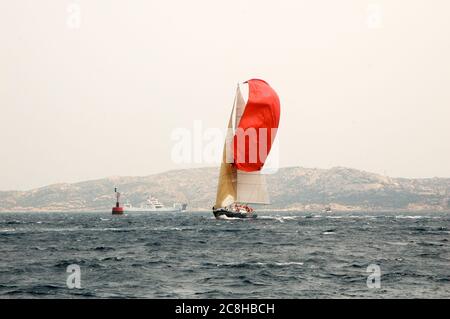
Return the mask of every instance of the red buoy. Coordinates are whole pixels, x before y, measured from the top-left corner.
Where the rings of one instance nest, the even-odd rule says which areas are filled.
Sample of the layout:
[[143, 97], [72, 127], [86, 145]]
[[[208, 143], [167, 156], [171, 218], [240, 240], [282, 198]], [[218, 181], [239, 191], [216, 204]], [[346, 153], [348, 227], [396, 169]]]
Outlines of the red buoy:
[[115, 215], [122, 215], [124, 212], [123, 207], [113, 207], [112, 210], [112, 214]]
[[115, 215], [123, 215], [124, 211], [123, 207], [121, 207], [119, 201], [120, 197], [120, 193], [118, 191], [117, 193], [117, 188], [115, 188], [116, 198], [116, 206], [112, 208], [112, 214]]

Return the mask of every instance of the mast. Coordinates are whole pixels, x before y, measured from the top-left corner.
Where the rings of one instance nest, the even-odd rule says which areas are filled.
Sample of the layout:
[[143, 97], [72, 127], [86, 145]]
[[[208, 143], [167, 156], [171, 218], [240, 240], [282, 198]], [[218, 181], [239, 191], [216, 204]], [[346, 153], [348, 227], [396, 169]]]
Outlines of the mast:
[[221, 164], [218, 184], [215, 207], [216, 209], [226, 207], [236, 202], [237, 194], [236, 184], [237, 178], [237, 173], [236, 169], [233, 165], [227, 158], [233, 158], [230, 155], [232, 151], [231, 147], [234, 133], [233, 128], [233, 114], [236, 109], [236, 103], [238, 98], [239, 86], [238, 86], [228, 124], [225, 143], [223, 150], [222, 162]]

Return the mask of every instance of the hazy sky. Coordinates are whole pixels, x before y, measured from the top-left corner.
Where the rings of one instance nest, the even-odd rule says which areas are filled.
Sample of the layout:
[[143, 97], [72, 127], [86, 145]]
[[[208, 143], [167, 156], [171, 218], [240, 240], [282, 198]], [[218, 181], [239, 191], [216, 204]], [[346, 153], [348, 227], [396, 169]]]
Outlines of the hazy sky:
[[[339, 0], [300, 1], [232, 0], [223, 1], [203, 0], [178, 1], [124, 0], [17, 0], [0, 2], [0, 190], [32, 188], [58, 182], [72, 182], [114, 175], [146, 175], [171, 169], [202, 165], [178, 165], [171, 160], [172, 133], [175, 128], [192, 128], [195, 120], [202, 120], [205, 127], [226, 127], [236, 82], [256, 77], [265, 79], [278, 91], [282, 104], [280, 150], [280, 166], [322, 167], [346, 166], [394, 176], [413, 177], [450, 177], [450, 2], [446, 0]], [[81, 20], [76, 19], [79, 8]]]

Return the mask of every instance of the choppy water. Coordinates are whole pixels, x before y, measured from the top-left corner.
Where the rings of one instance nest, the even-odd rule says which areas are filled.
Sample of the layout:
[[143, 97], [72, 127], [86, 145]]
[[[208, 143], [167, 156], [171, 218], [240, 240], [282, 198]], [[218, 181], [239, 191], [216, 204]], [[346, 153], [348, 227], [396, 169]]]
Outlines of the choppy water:
[[[211, 213], [200, 213], [112, 216], [108, 213], [66, 213], [0, 214], [0, 298], [208, 298], [348, 298], [353, 297], [398, 298], [403, 297], [450, 298], [450, 215], [441, 213], [423, 215], [405, 214], [316, 214], [263, 212], [258, 220], [214, 220]], [[66, 285], [66, 267], [77, 263], [81, 268], [81, 290], [69, 290]], [[367, 289], [368, 264], [378, 264], [381, 268], [381, 289]]]

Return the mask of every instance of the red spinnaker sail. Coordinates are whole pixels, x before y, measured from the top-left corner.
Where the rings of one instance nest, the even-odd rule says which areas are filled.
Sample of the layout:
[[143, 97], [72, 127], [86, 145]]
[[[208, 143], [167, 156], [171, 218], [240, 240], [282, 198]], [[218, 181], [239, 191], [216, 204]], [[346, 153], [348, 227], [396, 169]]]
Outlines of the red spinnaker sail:
[[259, 171], [263, 168], [266, 158], [270, 152], [278, 127], [280, 118], [280, 103], [278, 95], [270, 86], [267, 82], [259, 79], [253, 79], [248, 81], [249, 89], [249, 96], [248, 101], [234, 137], [234, 164], [238, 170], [249, 172]]

